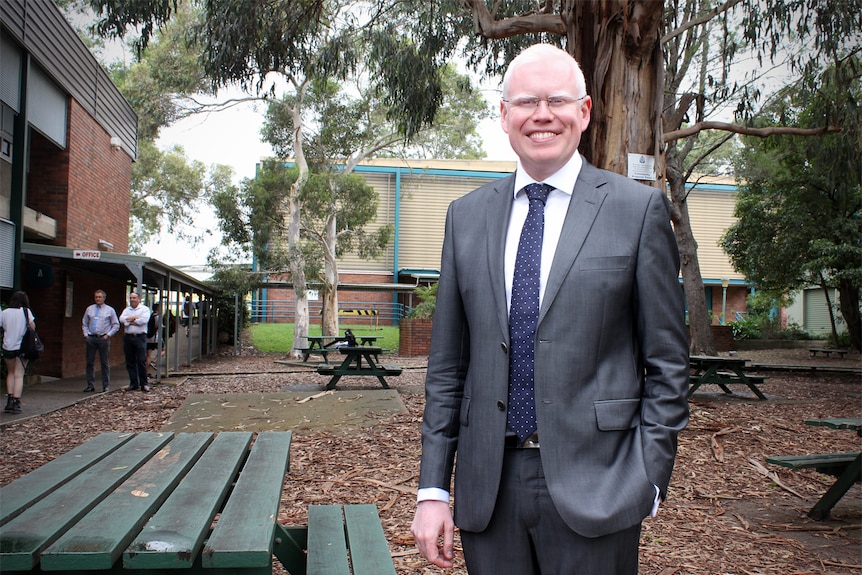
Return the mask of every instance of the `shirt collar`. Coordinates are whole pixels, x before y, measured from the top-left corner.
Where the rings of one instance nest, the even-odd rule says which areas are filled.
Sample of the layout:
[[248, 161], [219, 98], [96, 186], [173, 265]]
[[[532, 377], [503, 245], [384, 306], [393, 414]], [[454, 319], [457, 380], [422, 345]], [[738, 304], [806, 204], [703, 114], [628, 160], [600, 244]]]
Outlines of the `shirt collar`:
[[[559, 170], [540, 183], [544, 183], [550, 185], [568, 195], [572, 195], [575, 183], [579, 175], [582, 165], [582, 159], [580, 153], [575, 153], [566, 164], [562, 166]], [[527, 185], [533, 183], [537, 183], [522, 168], [519, 159], [515, 176], [514, 197], [517, 197], [518, 192]]]

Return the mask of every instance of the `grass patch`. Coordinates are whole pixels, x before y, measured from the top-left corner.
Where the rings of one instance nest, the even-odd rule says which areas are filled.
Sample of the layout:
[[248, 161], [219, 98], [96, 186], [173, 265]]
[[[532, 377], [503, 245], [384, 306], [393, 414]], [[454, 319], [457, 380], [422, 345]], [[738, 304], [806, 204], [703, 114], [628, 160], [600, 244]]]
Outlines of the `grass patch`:
[[[251, 341], [255, 348], [264, 353], [286, 353], [293, 348], [293, 339], [294, 323], [259, 323], [250, 325]], [[355, 336], [377, 336], [376, 345], [397, 355], [399, 347], [399, 328], [392, 326], [381, 326], [375, 329], [365, 325], [357, 325], [341, 323], [340, 328], [342, 335], [345, 329], [351, 329]], [[321, 335], [321, 329], [319, 325], [310, 325], [309, 335]]]

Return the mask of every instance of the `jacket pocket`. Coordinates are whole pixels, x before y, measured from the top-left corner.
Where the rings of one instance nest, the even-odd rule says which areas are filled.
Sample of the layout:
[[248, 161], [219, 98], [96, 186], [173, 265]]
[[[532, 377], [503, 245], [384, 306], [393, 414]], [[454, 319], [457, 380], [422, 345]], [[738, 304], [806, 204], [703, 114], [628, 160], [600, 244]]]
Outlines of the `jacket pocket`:
[[630, 399], [604, 400], [595, 401], [594, 406], [597, 424], [598, 429], [604, 431], [613, 431], [630, 429], [639, 425], [640, 421], [640, 404], [641, 402], [639, 398], [634, 398]]

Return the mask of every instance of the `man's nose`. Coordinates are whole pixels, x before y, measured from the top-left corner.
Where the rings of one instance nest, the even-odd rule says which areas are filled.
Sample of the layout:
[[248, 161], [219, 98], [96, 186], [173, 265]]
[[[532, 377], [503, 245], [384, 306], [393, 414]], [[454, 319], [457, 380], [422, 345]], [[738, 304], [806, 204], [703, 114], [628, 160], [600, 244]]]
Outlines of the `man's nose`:
[[555, 116], [550, 106], [546, 100], [539, 100], [538, 105], [534, 111], [531, 117], [534, 119], [552, 118]]

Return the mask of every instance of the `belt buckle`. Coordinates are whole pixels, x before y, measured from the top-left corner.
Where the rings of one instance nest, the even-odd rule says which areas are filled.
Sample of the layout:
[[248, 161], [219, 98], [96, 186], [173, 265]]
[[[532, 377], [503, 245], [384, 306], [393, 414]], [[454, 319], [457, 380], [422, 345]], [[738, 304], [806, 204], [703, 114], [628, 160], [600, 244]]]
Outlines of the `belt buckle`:
[[518, 447], [523, 448], [540, 448], [538, 433], [537, 432], [532, 434], [522, 442], [522, 444]]

